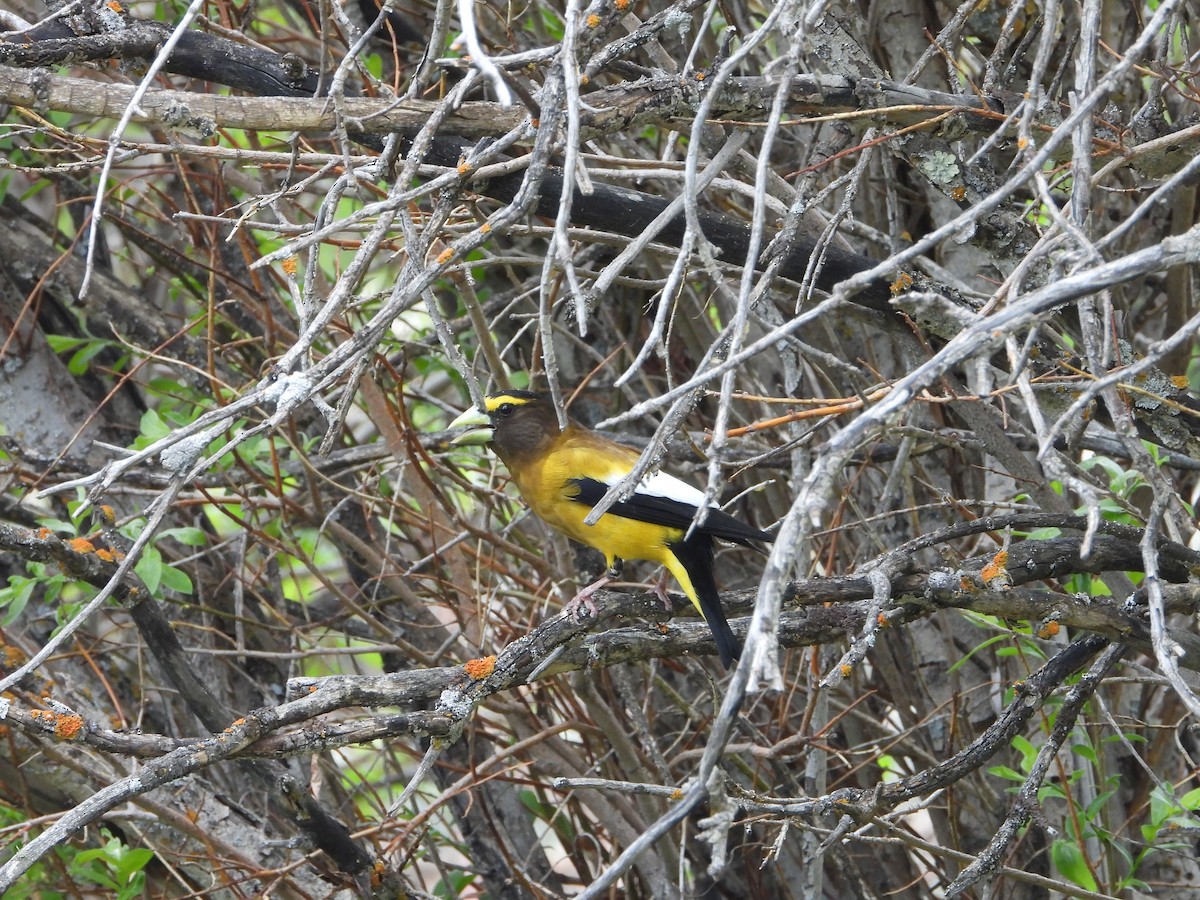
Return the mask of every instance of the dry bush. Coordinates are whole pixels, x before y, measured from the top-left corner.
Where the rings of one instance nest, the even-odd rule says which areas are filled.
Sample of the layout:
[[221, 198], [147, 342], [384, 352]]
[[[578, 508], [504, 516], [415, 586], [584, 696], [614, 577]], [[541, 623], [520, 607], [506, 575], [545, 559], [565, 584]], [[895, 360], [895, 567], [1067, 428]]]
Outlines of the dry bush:
[[[3, 491], [1, 828], [9, 841], [0, 881], [13, 898], [101, 888], [122, 896], [803, 897], [1187, 897], [1195, 888], [1197, 598], [1195, 336], [1198, 138], [1196, 12], [1193, 4], [711, 2], [554, 4], [213, 3], [193, 7], [85, 2], [50, 18], [30, 3], [0, 16], [0, 131]], [[608, 429], [778, 537], [769, 558], [723, 548], [718, 573], [747, 650], [735, 673], [721, 672], [705, 625], [680, 604], [669, 615], [637, 580], [658, 575], [635, 565], [583, 623], [557, 611], [603, 563], [528, 516], [489, 453], [448, 444], [451, 416], [496, 385], [550, 387], [578, 420]]]

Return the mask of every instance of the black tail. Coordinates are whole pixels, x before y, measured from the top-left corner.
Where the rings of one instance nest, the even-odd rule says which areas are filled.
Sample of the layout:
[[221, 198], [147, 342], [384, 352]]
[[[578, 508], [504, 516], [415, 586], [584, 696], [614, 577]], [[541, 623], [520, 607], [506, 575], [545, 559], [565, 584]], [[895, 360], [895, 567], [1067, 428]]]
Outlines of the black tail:
[[714, 550], [712, 537], [706, 533], [695, 534], [688, 540], [670, 545], [671, 550], [681, 562], [689, 575], [698, 597], [702, 614], [712, 633], [723, 666], [728, 669], [740, 655], [742, 647], [730, 627], [721, 604], [714, 576]]
[[710, 509], [699, 530], [719, 538], [761, 551], [755, 542], [772, 543], [775, 539], [775, 535], [767, 533], [746, 524], [719, 509]]

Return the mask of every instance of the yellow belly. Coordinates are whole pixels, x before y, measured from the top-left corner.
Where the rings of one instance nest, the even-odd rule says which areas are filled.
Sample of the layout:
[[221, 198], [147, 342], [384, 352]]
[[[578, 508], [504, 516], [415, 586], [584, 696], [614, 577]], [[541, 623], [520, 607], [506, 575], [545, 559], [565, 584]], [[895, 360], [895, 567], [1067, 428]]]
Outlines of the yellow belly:
[[509, 470], [523, 498], [539, 517], [567, 536], [602, 552], [610, 569], [616, 559], [650, 561], [665, 566], [675, 578], [698, 611], [703, 612], [690, 576], [680, 559], [669, 550], [668, 545], [682, 540], [685, 531], [606, 513], [593, 525], [583, 524], [593, 507], [572, 500], [578, 489], [570, 483], [572, 478], [591, 477], [612, 484], [630, 471], [638, 456], [635, 451], [613, 444], [606, 446], [604, 453], [596, 453], [594, 447], [563, 442], [556, 450]]
[[618, 516], [609, 513], [603, 514], [594, 526], [583, 523], [592, 508], [579, 502], [543, 509], [534, 506], [534, 511], [547, 522], [570, 537], [598, 550], [606, 556], [607, 563], [611, 566], [615, 558], [630, 560], [647, 560], [665, 564], [669, 553], [666, 545], [684, 537], [681, 531]]
[[[682, 531], [606, 513], [592, 526], [583, 523], [593, 508], [570, 499], [578, 492], [569, 479], [578, 476], [572, 453], [558, 455], [556, 462], [541, 462], [513, 475], [521, 495], [539, 517], [571, 538], [594, 548], [604, 554], [610, 567], [615, 558], [630, 560], [647, 560], [667, 565], [671, 556], [666, 544], [683, 539]], [[618, 477], [625, 472], [597, 472], [598, 477]], [[589, 461], [594, 469], [595, 459]]]
[[593, 527], [583, 523], [592, 507], [579, 503], [540, 505], [530, 502], [531, 509], [548, 523], [570, 537], [596, 549], [605, 555], [607, 566], [612, 569], [615, 559], [630, 560], [647, 560], [664, 566], [669, 570], [703, 618], [703, 610], [690, 576], [682, 562], [666, 546], [684, 538], [684, 531], [605, 513]]

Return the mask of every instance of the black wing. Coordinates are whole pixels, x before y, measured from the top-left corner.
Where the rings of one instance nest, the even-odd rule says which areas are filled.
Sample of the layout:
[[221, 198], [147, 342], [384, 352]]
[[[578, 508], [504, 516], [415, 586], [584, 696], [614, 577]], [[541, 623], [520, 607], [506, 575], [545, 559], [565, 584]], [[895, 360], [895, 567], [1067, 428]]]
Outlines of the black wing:
[[[692, 504], [657, 495], [635, 492], [629, 499], [616, 501], [607, 511], [614, 515], [687, 531], [695, 518], [697, 507]], [[746, 524], [720, 510], [712, 508], [697, 532], [747, 546], [753, 546], [753, 542], [774, 542], [774, 536]], [[575, 478], [568, 481], [580, 491], [570, 499], [594, 507], [607, 492], [610, 485], [593, 478]]]

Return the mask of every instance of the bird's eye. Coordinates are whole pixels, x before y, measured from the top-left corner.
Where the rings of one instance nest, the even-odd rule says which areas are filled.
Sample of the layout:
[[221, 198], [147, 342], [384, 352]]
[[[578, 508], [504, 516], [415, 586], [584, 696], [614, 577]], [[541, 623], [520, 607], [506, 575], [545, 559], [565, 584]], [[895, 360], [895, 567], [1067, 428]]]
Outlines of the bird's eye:
[[499, 406], [496, 411], [497, 415], [501, 417], [508, 417], [514, 410], [516, 405], [506, 402]]

